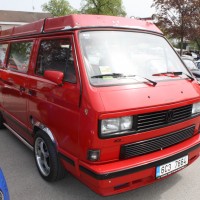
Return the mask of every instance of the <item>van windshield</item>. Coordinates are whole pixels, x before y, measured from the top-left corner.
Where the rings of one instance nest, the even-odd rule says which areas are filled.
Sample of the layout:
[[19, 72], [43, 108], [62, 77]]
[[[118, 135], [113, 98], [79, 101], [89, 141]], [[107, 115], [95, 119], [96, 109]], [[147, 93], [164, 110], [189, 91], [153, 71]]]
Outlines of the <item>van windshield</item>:
[[[88, 31], [80, 33], [80, 41], [85, 64], [90, 82], [93, 86], [113, 85], [128, 84], [141, 82], [145, 82], [149, 80], [156, 82], [163, 80], [167, 80], [184, 78], [188, 77], [183, 75], [190, 75], [186, 68], [168, 43], [163, 37], [156, 35], [145, 33], [118, 31]], [[171, 72], [179, 72], [179, 75], [174, 74]], [[180, 71], [182, 74], [180, 77]]]

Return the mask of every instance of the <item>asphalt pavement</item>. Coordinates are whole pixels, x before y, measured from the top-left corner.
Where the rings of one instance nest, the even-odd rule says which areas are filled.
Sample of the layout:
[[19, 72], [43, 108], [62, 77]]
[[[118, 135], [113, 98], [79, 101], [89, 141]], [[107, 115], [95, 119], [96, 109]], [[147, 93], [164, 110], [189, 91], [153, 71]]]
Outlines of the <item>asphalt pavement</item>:
[[166, 179], [142, 188], [124, 193], [108, 197], [102, 197], [94, 193], [86, 186], [80, 182], [70, 174], [64, 179], [55, 183], [48, 183], [41, 178], [36, 167], [32, 151], [30, 150], [22, 143], [7, 129], [0, 130], [0, 166], [4, 173], [7, 182], [11, 200], [104, 200], [102, 199], [111, 200], [200, 200], [200, 158], [191, 165], [178, 173]]

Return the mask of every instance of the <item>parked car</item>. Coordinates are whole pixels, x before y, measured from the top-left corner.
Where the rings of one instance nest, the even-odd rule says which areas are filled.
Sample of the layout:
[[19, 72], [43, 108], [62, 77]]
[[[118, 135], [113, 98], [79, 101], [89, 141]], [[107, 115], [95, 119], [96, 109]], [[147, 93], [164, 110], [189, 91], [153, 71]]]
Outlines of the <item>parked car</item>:
[[5, 126], [26, 145], [34, 151], [35, 162], [42, 178], [50, 182], [63, 178], [67, 170], [97, 193], [104, 196], [116, 194], [141, 187], [168, 177], [191, 164], [200, 156], [200, 138], [199, 134], [200, 120], [200, 88], [197, 81], [192, 77], [190, 73], [162, 33], [153, 23], [130, 18], [96, 15], [70, 15], [61, 17], [49, 18], [14, 28], [0, 31], [0, 127]]
[[197, 66], [199, 70], [200, 68], [200, 60], [196, 60], [198, 61], [195, 61], [195, 62]]
[[8, 188], [6, 182], [5, 178], [1, 169], [0, 170], [0, 200], [9, 200], [10, 199], [9, 196]]
[[193, 60], [194, 59], [192, 59], [188, 57], [183, 56], [182, 59], [186, 65], [187, 67], [198, 80], [200, 77], [200, 70], [197, 66]]

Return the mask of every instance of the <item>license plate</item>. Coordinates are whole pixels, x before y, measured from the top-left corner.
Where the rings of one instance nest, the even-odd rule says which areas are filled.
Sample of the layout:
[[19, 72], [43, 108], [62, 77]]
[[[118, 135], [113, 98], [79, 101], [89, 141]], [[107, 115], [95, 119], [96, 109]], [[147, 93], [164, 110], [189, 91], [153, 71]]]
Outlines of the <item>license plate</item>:
[[186, 165], [187, 167], [188, 161], [188, 156], [189, 155], [185, 156], [171, 162], [156, 167], [156, 178], [161, 178], [168, 175], [173, 173], [185, 167]]

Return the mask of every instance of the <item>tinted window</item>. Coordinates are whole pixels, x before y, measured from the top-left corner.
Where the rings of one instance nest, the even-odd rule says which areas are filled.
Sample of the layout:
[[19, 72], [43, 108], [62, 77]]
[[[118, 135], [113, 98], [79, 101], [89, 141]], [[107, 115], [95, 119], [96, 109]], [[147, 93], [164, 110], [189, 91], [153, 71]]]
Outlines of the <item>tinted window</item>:
[[65, 81], [72, 82], [70, 83], [75, 83], [76, 81], [74, 62], [72, 51], [72, 46], [71, 48], [70, 40], [66, 39], [56, 39], [54, 40], [45, 40], [41, 42], [37, 61], [36, 72], [37, 75], [43, 75], [45, 70], [51, 70], [60, 71], [64, 73], [65, 77]]
[[9, 58], [8, 63], [8, 69], [13, 70], [11, 71], [16, 71], [20, 72], [25, 73], [28, 71], [28, 67], [30, 59], [31, 51], [33, 44], [33, 42], [19, 42], [17, 43], [12, 43], [11, 46]]
[[7, 51], [8, 44], [0, 44], [0, 68], [4, 67], [3, 66], [6, 54], [6, 49]]

